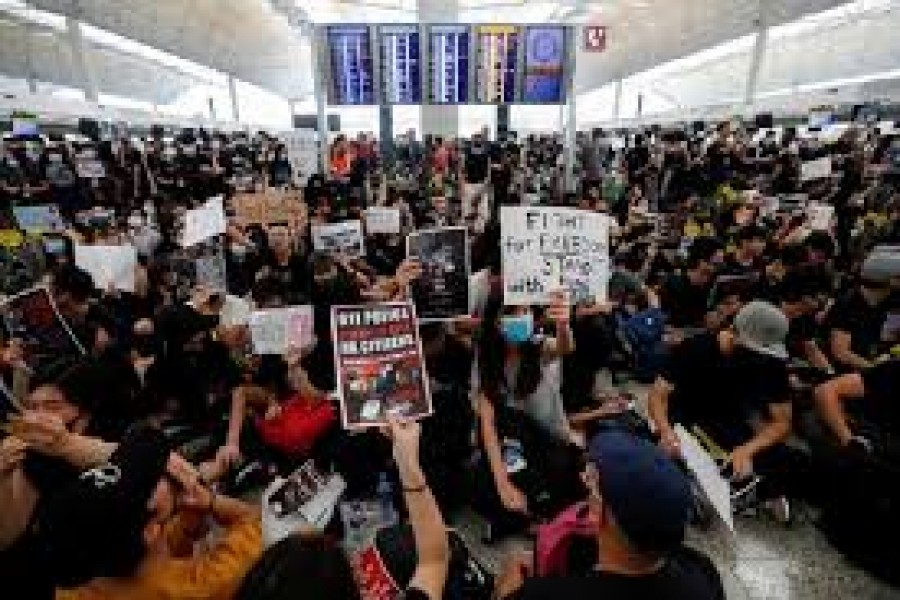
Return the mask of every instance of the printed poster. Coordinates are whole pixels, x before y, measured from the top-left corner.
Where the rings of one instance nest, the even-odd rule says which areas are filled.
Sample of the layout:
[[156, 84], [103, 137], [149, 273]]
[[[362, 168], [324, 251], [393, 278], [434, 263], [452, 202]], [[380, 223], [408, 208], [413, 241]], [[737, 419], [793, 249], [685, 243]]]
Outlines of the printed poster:
[[800, 180], [804, 182], [831, 177], [832, 173], [832, 162], [830, 157], [824, 157], [811, 161], [803, 162], [801, 166], [801, 171]]
[[227, 225], [222, 196], [214, 196], [198, 208], [187, 211], [184, 216], [181, 246], [186, 247], [193, 246], [212, 237], [225, 233]]
[[549, 304], [551, 291], [567, 289], [574, 302], [606, 301], [610, 269], [609, 252], [609, 218], [604, 214], [563, 207], [537, 207], [503, 206], [500, 210], [504, 298], [506, 305]]
[[39, 234], [47, 232], [63, 232], [65, 229], [65, 224], [57, 206], [55, 205], [36, 205], [34, 206], [19, 206], [13, 207], [13, 213], [20, 229], [26, 232]]
[[359, 258], [365, 255], [362, 225], [358, 219], [339, 223], [323, 225], [316, 225], [311, 228], [314, 250], [334, 254], [342, 254], [351, 258]]
[[399, 208], [387, 207], [372, 207], [365, 210], [366, 231], [370, 234], [399, 234], [401, 227], [401, 217]]
[[101, 290], [107, 290], [111, 287], [118, 290], [133, 293], [135, 288], [137, 261], [137, 252], [134, 246], [128, 245], [111, 246], [105, 245], [74, 245], [74, 256], [76, 265], [86, 271], [92, 276], [95, 286]]
[[381, 303], [365, 305], [332, 307], [332, 330], [342, 421], [346, 429], [357, 429], [385, 425], [389, 416], [416, 419], [431, 415], [433, 411], [419, 338], [415, 308], [412, 303]]
[[455, 318], [469, 313], [469, 260], [467, 238], [467, 231], [465, 227], [450, 227], [427, 230], [422, 230], [407, 236], [407, 256], [421, 264], [422, 275], [410, 285], [411, 298], [415, 304], [418, 317], [422, 322]]
[[314, 338], [313, 308], [309, 305], [255, 311], [250, 315], [249, 326], [254, 354], [260, 355], [271, 354], [281, 355], [285, 354], [292, 348], [306, 348], [312, 345]]

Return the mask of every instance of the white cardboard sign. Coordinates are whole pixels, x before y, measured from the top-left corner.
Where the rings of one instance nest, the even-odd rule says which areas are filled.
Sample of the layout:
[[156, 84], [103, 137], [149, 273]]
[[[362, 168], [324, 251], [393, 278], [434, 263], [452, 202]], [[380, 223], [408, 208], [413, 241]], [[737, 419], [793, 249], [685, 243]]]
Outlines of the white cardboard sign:
[[523, 207], [503, 206], [501, 210], [501, 248], [503, 268], [504, 299], [507, 305], [549, 304], [550, 293], [561, 288], [569, 290], [573, 302], [606, 300], [610, 269], [609, 258], [609, 218], [602, 214], [564, 207]]
[[195, 209], [189, 210], [184, 214], [184, 226], [181, 243], [182, 247], [191, 247], [209, 238], [225, 233], [227, 225], [226, 215], [224, 209], [222, 196], [216, 196], [211, 198], [203, 205]]
[[135, 289], [135, 281], [137, 261], [137, 251], [132, 245], [111, 246], [99, 246], [75, 245], [74, 250], [75, 264], [91, 275], [95, 284], [99, 289], [106, 290], [112, 286], [118, 290], [134, 293]]
[[815, 160], [802, 163], [801, 168], [801, 181], [806, 182], [830, 177], [832, 174], [832, 162], [830, 157], [824, 157]]
[[314, 249], [318, 251], [344, 255], [353, 258], [359, 258], [365, 254], [361, 220], [353, 220], [327, 225], [316, 225], [311, 228]]
[[307, 305], [257, 311], [250, 314], [249, 325], [254, 354], [262, 355], [267, 354], [285, 354], [290, 348], [305, 348], [311, 345], [313, 341], [313, 308]]
[[372, 207], [365, 210], [366, 229], [368, 234], [399, 234], [401, 225], [401, 217], [399, 208], [385, 207]]
[[721, 521], [731, 533], [735, 532], [732, 508], [730, 483], [722, 477], [717, 464], [694, 438], [680, 425], [676, 425], [675, 429], [684, 461], [708, 500], [715, 510]]

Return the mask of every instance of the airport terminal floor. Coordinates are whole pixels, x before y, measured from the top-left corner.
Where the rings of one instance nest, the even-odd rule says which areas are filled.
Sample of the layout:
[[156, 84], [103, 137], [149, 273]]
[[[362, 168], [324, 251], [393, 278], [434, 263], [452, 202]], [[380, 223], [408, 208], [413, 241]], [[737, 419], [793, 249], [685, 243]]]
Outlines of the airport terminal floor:
[[886, 600], [900, 599], [900, 83], [900, 0], [540, 0], [116, 0], [0, 0], [0, 596], [17, 600]]

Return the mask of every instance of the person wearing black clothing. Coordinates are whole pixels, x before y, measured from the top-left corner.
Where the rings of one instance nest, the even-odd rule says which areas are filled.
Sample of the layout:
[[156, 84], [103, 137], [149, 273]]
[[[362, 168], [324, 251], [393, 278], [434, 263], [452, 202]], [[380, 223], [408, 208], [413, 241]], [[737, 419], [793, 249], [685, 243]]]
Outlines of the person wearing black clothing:
[[850, 245], [855, 213], [854, 208], [851, 204], [851, 200], [855, 194], [862, 191], [864, 187], [865, 155], [860, 151], [853, 153], [848, 157], [835, 194], [831, 201], [835, 208], [836, 224], [836, 235], [838, 246], [839, 259], [842, 267], [848, 267], [850, 263]]
[[664, 281], [659, 291], [661, 306], [667, 317], [667, 324], [676, 329], [705, 327], [712, 282], [716, 272], [716, 265], [722, 257], [722, 245], [713, 238], [698, 238], [690, 246], [684, 272], [673, 274]]
[[643, 191], [650, 160], [650, 152], [643, 135], [635, 135], [634, 147], [629, 149], [626, 153], [625, 158], [625, 162], [627, 170], [629, 183], [634, 186], [639, 186]]
[[621, 430], [606, 430], [596, 435], [590, 443], [588, 470], [583, 476], [589, 492], [589, 519], [596, 524], [596, 568], [586, 573], [571, 573], [524, 577], [525, 572], [532, 575], [533, 564], [520, 558], [509, 561], [497, 584], [496, 597], [508, 600], [547, 600], [561, 598], [568, 600], [628, 600], [633, 599], [662, 600], [725, 600], [723, 585], [716, 569], [707, 557], [682, 545], [692, 503], [688, 478], [661, 451], [648, 441]]
[[750, 224], [741, 228], [738, 234], [738, 246], [734, 252], [726, 255], [722, 274], [739, 276], [759, 274], [764, 266], [763, 257], [766, 247], [768, 234], [764, 228], [754, 224]]

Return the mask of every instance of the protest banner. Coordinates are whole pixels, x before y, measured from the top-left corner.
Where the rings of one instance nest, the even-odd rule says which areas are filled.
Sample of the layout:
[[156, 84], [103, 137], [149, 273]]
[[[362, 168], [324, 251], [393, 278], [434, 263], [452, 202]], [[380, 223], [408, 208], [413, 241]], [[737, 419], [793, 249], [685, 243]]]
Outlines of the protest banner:
[[35, 287], [20, 293], [2, 302], [0, 307], [6, 339], [17, 339], [22, 343], [24, 351], [24, 359], [32, 373], [43, 373], [46, 368], [59, 361], [84, 355], [85, 350], [60, 313], [48, 289], [44, 287]]
[[810, 161], [802, 162], [800, 180], [804, 182], [831, 177], [832, 173], [832, 162], [830, 157], [825, 157]]
[[255, 311], [250, 315], [249, 324], [254, 354], [262, 355], [267, 354], [285, 354], [292, 348], [300, 349], [309, 347], [313, 342], [314, 338], [313, 329], [313, 308], [309, 305]]
[[111, 246], [107, 245], [79, 245], [74, 246], [74, 256], [76, 265], [86, 271], [92, 276], [95, 286], [101, 290], [115, 289], [131, 293], [135, 292], [135, 285], [137, 262], [137, 252], [134, 246], [128, 245]]
[[225, 233], [227, 225], [222, 196], [214, 196], [198, 208], [187, 211], [184, 216], [183, 227], [181, 242], [182, 247], [189, 247], [215, 236]]
[[551, 302], [550, 293], [561, 288], [568, 290], [574, 302], [606, 301], [609, 275], [609, 220], [607, 216], [597, 213], [568, 208], [552, 207], [525, 207], [503, 206], [500, 213], [501, 229], [501, 251], [503, 270], [504, 300], [507, 305], [547, 304]]
[[365, 249], [361, 223], [358, 219], [332, 224], [312, 226], [313, 245], [315, 250], [335, 254], [341, 254], [351, 258], [359, 258], [365, 255]]
[[390, 416], [418, 419], [429, 415], [433, 412], [423, 360], [414, 305], [410, 303], [381, 303], [356, 306], [333, 306], [331, 311], [333, 341], [342, 419], [345, 429], [356, 429], [384, 425]]
[[33, 206], [19, 206], [13, 207], [13, 213], [20, 229], [26, 232], [31, 233], [39, 234], [47, 232], [61, 232], [65, 230], [65, 224], [57, 206], [55, 205], [37, 205]]
[[275, 224], [285, 224], [291, 231], [296, 233], [304, 230], [307, 223], [307, 205], [303, 202], [300, 192], [293, 190], [282, 190], [270, 188], [258, 193], [239, 193], [229, 202], [233, 214], [230, 218], [231, 222], [240, 227], [246, 227], [252, 225], [261, 225], [265, 227]]
[[369, 207], [365, 212], [366, 231], [370, 234], [399, 234], [401, 226], [401, 217], [399, 208], [385, 207]]
[[451, 319], [469, 313], [469, 260], [466, 227], [449, 227], [417, 231], [407, 237], [407, 256], [421, 264], [423, 274], [410, 285], [411, 296], [416, 306], [417, 314], [422, 322]]
[[101, 179], [107, 176], [104, 164], [98, 160], [82, 159], [84, 160], [77, 160], [75, 165], [77, 176], [84, 179]]

